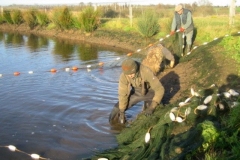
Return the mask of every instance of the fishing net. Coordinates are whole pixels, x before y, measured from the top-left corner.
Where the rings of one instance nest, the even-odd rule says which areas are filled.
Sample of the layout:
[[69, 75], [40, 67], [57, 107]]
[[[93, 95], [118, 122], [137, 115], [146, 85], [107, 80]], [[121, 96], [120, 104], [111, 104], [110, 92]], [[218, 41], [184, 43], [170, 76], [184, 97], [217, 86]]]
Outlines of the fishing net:
[[[239, 101], [239, 94], [231, 90], [220, 93], [214, 84], [209, 87], [201, 89], [191, 88], [189, 97], [184, 99], [179, 103], [158, 106], [152, 116], [147, 117], [141, 112], [136, 118], [136, 120], [126, 126], [117, 137], [118, 143], [118, 147], [104, 151], [103, 153], [99, 153], [88, 159], [96, 160], [101, 158], [105, 158], [111, 160], [147, 160], [151, 159], [155, 160], [177, 159], [175, 160], [185, 159], [198, 149], [207, 150], [212, 142], [216, 140], [218, 134], [219, 120], [217, 115], [225, 113], [236, 105], [236, 101]], [[146, 137], [149, 132], [150, 136], [150, 140], [146, 142]]]
[[[176, 102], [164, 105], [162, 104], [157, 107], [153, 115], [147, 118], [143, 113], [139, 113], [134, 121], [128, 123], [117, 137], [118, 145], [116, 148], [110, 149], [100, 153], [96, 153], [93, 157], [87, 159], [97, 160], [102, 158], [112, 160], [163, 160], [193, 159], [192, 155], [197, 151], [205, 151], [209, 149], [211, 145], [217, 139], [221, 119], [219, 117], [225, 114], [240, 102], [239, 94], [232, 90], [220, 90], [215, 84], [205, 87], [202, 84], [201, 87], [193, 86], [187, 92], [189, 93], [183, 93], [183, 97]], [[156, 46], [152, 46], [147, 52], [133, 55], [133, 58], [141, 60], [141, 62], [145, 63], [153, 61], [160, 63], [163, 57]], [[160, 57], [153, 54], [151, 53], [159, 53]], [[149, 57], [154, 58], [148, 60]], [[156, 61], [156, 57], [160, 58]], [[146, 138], [150, 135], [149, 139]]]

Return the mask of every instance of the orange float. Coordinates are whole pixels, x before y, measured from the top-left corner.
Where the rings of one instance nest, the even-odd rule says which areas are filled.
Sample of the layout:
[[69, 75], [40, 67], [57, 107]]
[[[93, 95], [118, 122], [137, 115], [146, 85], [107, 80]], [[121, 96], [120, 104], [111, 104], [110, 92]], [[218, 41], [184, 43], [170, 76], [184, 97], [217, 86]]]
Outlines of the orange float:
[[128, 53], [127, 56], [130, 56], [134, 53]]
[[153, 44], [149, 44], [148, 47], [154, 46], [153, 45]]
[[57, 71], [57, 70], [53, 68], [53, 69], [50, 70], [50, 72], [54, 72], [53, 73]]
[[78, 67], [74, 66], [73, 65], [72, 70], [76, 71], [77, 69], [78, 71]]
[[15, 77], [16, 76], [20, 75], [20, 72], [14, 72]]
[[104, 64], [104, 62], [99, 62], [99, 66], [103, 66]]

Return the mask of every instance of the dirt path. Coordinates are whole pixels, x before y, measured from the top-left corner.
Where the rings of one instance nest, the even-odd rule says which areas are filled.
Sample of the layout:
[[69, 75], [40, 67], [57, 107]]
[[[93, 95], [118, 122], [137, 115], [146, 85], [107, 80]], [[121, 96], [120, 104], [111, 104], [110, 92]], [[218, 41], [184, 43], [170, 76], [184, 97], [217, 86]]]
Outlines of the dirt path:
[[162, 83], [165, 89], [165, 94], [163, 99], [163, 103], [166, 104], [174, 102], [178, 100], [182, 95], [181, 93], [191, 86], [190, 82], [193, 80], [194, 76], [190, 76], [188, 75], [193, 75], [194, 71], [195, 71], [191, 63], [179, 63], [172, 69], [165, 69], [159, 76]]

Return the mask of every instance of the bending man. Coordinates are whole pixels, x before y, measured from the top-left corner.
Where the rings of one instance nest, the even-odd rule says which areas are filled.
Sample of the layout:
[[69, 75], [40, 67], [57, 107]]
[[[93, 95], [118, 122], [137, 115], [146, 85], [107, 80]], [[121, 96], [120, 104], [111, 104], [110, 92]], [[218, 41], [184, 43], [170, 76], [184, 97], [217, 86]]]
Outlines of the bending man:
[[160, 72], [161, 68], [161, 67], [166, 68], [169, 66], [166, 66], [166, 60], [168, 60], [170, 62], [169, 65], [170, 68], [173, 68], [175, 63], [175, 59], [173, 54], [165, 47], [161, 44], [160, 43], [151, 47], [147, 50], [146, 56], [142, 61], [141, 63], [145, 66], [146, 66], [156, 75]]
[[123, 71], [120, 76], [118, 90], [118, 95], [119, 101], [115, 104], [109, 117], [109, 122], [112, 124], [116, 122], [120, 122], [120, 123], [124, 124], [126, 120], [125, 117], [125, 111], [127, 110], [139, 102], [144, 101], [144, 108], [145, 108], [144, 112], [146, 116], [150, 116], [161, 101], [164, 93], [164, 88], [159, 80], [148, 67], [145, 66], [132, 59], [128, 58], [128, 59], [124, 60], [122, 64], [122, 71]]

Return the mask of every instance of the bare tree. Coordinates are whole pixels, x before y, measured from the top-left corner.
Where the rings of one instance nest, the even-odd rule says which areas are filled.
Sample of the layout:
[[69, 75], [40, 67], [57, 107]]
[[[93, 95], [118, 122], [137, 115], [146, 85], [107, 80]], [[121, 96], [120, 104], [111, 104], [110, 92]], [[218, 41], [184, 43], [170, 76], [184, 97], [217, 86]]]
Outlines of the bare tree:
[[199, 6], [212, 6], [212, 3], [208, 0], [199, 0], [198, 3]]
[[198, 0], [198, 6], [200, 6], [196, 8], [196, 12], [194, 13], [198, 13], [200, 15], [204, 16], [213, 15], [214, 13], [214, 7], [211, 5], [213, 4], [208, 1], [210, 0]]

